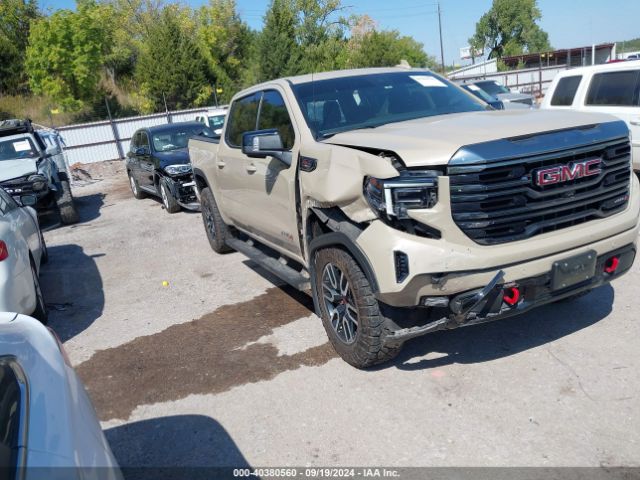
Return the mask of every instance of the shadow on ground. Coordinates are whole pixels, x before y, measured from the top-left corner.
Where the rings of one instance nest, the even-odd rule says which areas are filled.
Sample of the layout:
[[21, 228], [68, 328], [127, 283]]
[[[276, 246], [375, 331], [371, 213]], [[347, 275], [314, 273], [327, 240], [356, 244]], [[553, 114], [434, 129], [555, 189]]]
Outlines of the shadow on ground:
[[86, 255], [81, 247], [76, 244], [49, 247], [49, 262], [42, 267], [40, 277], [44, 297], [49, 310], [49, 326], [54, 329], [62, 342], [69, 340], [89, 327], [95, 320], [101, 316], [104, 306], [104, 296], [102, 279], [93, 256]]
[[[378, 369], [393, 366], [403, 370], [416, 370], [440, 367], [456, 363], [461, 364], [469, 364], [489, 361], [513, 355], [554, 341], [588, 327], [605, 318], [611, 311], [614, 298], [614, 291], [611, 285], [605, 285], [594, 290], [584, 297], [547, 305], [520, 316], [479, 325], [450, 330], [441, 331], [408, 341], [399, 356], [389, 364], [381, 365]], [[439, 358], [415, 360], [416, 357], [422, 357], [432, 352], [440, 354]]]
[[[74, 201], [79, 217], [79, 222], [68, 227], [75, 228], [82, 227], [84, 223], [87, 223], [99, 217], [101, 209], [104, 205], [105, 194], [101, 193], [74, 197]], [[42, 231], [48, 231], [63, 226], [58, 213], [56, 210], [43, 213], [39, 213], [38, 218]]]
[[120, 466], [126, 479], [147, 479], [152, 480], [183, 478], [195, 479], [232, 478], [232, 471], [236, 468], [250, 468], [248, 463], [229, 434], [221, 424], [210, 417], [199, 415], [178, 415], [140, 421], [105, 430], [105, 435]]

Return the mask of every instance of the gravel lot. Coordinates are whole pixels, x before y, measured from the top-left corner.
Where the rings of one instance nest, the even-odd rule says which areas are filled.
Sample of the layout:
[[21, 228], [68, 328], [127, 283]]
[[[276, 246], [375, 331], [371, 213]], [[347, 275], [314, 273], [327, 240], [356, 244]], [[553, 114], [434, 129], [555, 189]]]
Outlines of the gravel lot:
[[640, 466], [640, 381], [639, 262], [627, 276], [578, 300], [542, 308], [523, 317], [431, 335], [410, 341], [395, 362], [369, 371], [358, 371], [337, 358], [328, 344], [319, 319], [312, 312], [311, 298], [293, 291], [237, 253], [220, 256], [210, 251], [198, 213], [167, 214], [156, 199], [135, 200], [129, 190], [121, 162], [86, 167], [91, 176], [74, 187], [83, 222], [45, 232], [51, 262], [43, 268], [43, 293], [53, 309], [50, 319], [87, 387], [116, 456], [122, 466], [365, 466]]

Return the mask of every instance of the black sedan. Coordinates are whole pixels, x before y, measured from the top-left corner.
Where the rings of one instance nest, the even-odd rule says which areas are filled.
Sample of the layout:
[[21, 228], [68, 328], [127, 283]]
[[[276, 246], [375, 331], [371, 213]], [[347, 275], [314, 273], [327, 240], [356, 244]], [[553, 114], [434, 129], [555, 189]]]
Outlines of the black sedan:
[[140, 129], [133, 135], [126, 161], [126, 167], [132, 192], [137, 200], [149, 195], [160, 197], [167, 212], [172, 213], [179, 211], [181, 207], [192, 210], [199, 210], [199, 205], [195, 193], [192, 171], [187, 147], [189, 138], [196, 136], [203, 136], [209, 138], [216, 138], [213, 132], [209, 127], [198, 122], [183, 122], [163, 125]]

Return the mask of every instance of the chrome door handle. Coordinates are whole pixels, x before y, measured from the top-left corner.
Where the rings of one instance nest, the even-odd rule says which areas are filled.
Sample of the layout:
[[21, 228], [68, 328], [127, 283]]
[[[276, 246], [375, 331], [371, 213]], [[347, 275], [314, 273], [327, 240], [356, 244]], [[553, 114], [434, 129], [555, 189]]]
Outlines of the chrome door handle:
[[255, 173], [257, 170], [256, 166], [254, 164], [250, 164], [246, 166], [246, 171], [249, 173]]
[[634, 126], [640, 126], [640, 120], [633, 120], [629, 122], [631, 123], [630, 124]]
[[225, 167], [226, 165], [226, 163], [224, 161], [220, 160], [219, 159], [216, 163], [218, 167], [219, 168], [221, 169]]

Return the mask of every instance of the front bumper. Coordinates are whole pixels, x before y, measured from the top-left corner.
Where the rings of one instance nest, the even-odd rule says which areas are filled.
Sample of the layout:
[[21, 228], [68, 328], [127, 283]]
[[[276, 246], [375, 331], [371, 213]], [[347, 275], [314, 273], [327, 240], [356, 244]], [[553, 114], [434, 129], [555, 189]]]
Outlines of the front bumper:
[[[504, 271], [497, 272], [486, 287], [448, 297], [424, 297], [425, 303], [437, 305], [435, 318], [428, 319], [426, 323], [406, 328], [400, 328], [390, 331], [384, 339], [387, 344], [399, 344], [409, 339], [439, 330], [457, 328], [507, 318], [521, 314], [534, 308], [585, 292], [610, 282], [628, 272], [632, 265], [636, 255], [636, 244], [630, 244], [597, 257], [594, 276], [584, 281], [563, 289], [552, 289], [552, 271], [537, 276], [521, 279], [517, 281], [504, 283]], [[512, 303], [505, 301], [505, 294], [509, 294], [512, 288], [517, 288], [518, 296], [510, 296], [509, 300], [516, 300]], [[610, 258], [616, 258], [616, 269], [612, 272], [607, 271]]]
[[[486, 286], [499, 270], [503, 270], [505, 283], [546, 274], [555, 262], [593, 249], [598, 256], [636, 242], [640, 228], [640, 185], [633, 175], [628, 206], [625, 210], [609, 217], [539, 235], [532, 238], [498, 245], [481, 245], [474, 242], [462, 232], [454, 222], [450, 210], [448, 177], [439, 177], [438, 204], [432, 209], [410, 211], [410, 215], [417, 221], [438, 229], [442, 232], [442, 239], [423, 238], [394, 229], [378, 220], [374, 221], [356, 238], [356, 244], [368, 259], [378, 286], [377, 298], [390, 306], [404, 307], [419, 306], [422, 298], [428, 296], [448, 296]], [[394, 252], [403, 252], [407, 257], [408, 274], [398, 281]]]
[[200, 205], [196, 195], [195, 187], [196, 185], [191, 174], [185, 175], [171, 177], [167, 177], [171, 193], [181, 207], [189, 210], [200, 211]]
[[15, 199], [18, 200], [23, 195], [36, 195], [39, 201], [45, 198], [49, 195], [50, 191], [49, 185], [45, 184], [44, 188], [36, 191], [33, 187], [33, 182], [28, 181], [26, 178], [20, 178], [18, 179], [13, 179], [0, 182], [0, 187], [2, 188]]

